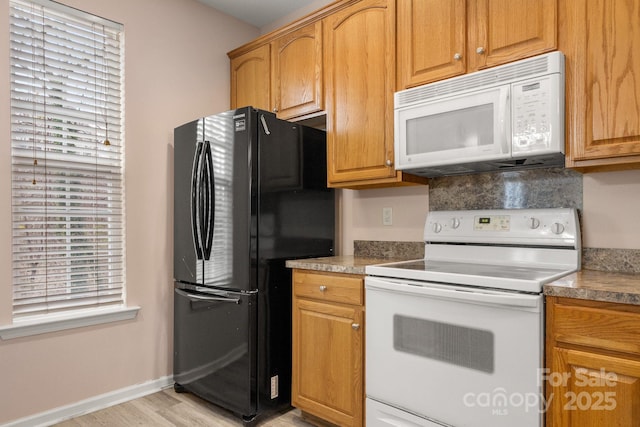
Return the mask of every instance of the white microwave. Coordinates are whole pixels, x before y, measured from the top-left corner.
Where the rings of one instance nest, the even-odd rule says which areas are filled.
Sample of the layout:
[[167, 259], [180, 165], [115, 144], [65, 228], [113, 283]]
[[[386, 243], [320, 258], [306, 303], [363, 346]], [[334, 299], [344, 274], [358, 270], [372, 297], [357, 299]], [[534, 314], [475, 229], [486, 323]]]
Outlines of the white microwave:
[[553, 52], [481, 71], [397, 92], [394, 97], [395, 119], [395, 147], [396, 168], [417, 175], [430, 177], [498, 170], [508, 170], [537, 167], [564, 166], [564, 55], [560, 52]]

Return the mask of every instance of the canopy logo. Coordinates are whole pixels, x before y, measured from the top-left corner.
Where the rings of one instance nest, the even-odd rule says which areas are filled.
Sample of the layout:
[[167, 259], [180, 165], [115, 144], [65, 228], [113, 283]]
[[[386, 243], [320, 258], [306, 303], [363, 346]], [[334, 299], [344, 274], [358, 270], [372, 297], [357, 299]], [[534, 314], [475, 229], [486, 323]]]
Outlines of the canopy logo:
[[571, 411], [579, 410], [581, 411], [614, 410], [617, 404], [615, 391], [606, 391], [607, 388], [613, 389], [618, 383], [617, 374], [601, 369], [597, 371], [579, 367], [572, 372], [552, 372], [547, 368], [539, 370], [538, 392], [509, 392], [503, 387], [497, 387], [490, 391], [476, 393], [470, 392], [463, 395], [463, 402], [466, 407], [485, 408], [491, 411], [492, 415], [505, 416], [514, 411], [522, 411], [526, 412], [535, 411], [542, 413], [547, 412], [553, 401], [557, 398], [554, 392], [545, 397], [544, 386], [548, 383], [554, 389], [561, 387], [566, 389], [570, 384], [572, 389], [580, 389], [580, 391], [568, 391], [563, 393], [562, 399], [558, 399], [564, 410]]

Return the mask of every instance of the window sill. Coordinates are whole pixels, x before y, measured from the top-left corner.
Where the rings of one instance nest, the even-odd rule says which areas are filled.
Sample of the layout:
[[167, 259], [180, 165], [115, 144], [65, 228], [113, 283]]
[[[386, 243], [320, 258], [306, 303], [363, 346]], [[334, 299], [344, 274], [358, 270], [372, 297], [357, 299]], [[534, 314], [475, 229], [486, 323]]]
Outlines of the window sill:
[[123, 307], [107, 309], [85, 310], [85, 311], [72, 314], [65, 314], [50, 316], [44, 316], [37, 319], [21, 320], [14, 321], [13, 325], [3, 326], [0, 327], [0, 339], [5, 340], [36, 335], [82, 327], [134, 319], [140, 309], [139, 305], [134, 307]]

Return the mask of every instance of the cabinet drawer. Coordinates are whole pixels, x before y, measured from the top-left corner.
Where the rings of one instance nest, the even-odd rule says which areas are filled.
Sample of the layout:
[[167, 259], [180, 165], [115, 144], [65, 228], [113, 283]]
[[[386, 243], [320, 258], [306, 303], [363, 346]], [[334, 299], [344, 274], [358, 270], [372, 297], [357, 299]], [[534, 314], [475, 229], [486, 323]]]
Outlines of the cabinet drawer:
[[296, 297], [304, 297], [327, 301], [331, 301], [341, 303], [363, 305], [363, 278], [359, 276], [337, 275], [305, 272], [305, 271], [294, 270], [293, 275], [293, 283], [294, 293]]
[[611, 309], [612, 304], [600, 304], [596, 303], [575, 305], [571, 304], [564, 304], [560, 302], [553, 306], [553, 333], [556, 341], [566, 343], [640, 355], [640, 312], [637, 307], [629, 306], [624, 306], [628, 310], [619, 310]]

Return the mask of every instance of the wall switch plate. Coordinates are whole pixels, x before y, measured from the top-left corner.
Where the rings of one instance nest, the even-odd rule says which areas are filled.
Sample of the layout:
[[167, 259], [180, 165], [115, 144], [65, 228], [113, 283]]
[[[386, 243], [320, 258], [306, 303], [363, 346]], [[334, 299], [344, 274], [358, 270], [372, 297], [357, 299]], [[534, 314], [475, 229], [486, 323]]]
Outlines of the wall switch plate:
[[393, 224], [392, 213], [392, 208], [390, 207], [386, 207], [382, 209], [382, 221], [383, 225], [387, 226], [391, 226]]

